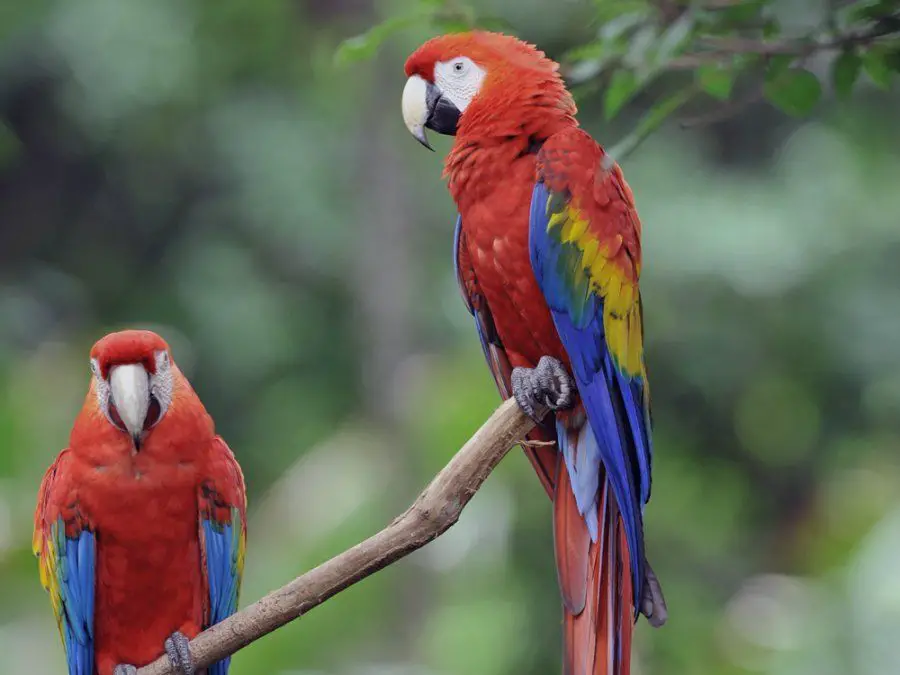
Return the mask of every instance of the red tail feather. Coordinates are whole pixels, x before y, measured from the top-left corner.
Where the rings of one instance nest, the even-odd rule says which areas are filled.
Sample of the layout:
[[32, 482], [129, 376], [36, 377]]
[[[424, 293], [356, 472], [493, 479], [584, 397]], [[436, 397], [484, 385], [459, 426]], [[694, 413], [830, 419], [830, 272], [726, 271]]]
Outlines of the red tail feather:
[[554, 499], [554, 535], [557, 565], [564, 612], [564, 675], [630, 675], [631, 648], [634, 620], [632, 584], [628, 550], [623, 526], [615, 501], [606, 481], [602, 480], [598, 506], [599, 534], [597, 543], [591, 542], [583, 517], [578, 512], [565, 465], [561, 460], [557, 470], [557, 484]]

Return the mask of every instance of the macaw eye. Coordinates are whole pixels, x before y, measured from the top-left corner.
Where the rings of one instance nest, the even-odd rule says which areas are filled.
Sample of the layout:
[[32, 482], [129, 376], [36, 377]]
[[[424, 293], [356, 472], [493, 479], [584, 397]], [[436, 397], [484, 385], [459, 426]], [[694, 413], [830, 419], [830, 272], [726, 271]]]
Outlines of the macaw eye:
[[455, 73], [459, 74], [464, 72], [465, 68], [465, 61], [460, 60], [453, 63], [453, 68]]

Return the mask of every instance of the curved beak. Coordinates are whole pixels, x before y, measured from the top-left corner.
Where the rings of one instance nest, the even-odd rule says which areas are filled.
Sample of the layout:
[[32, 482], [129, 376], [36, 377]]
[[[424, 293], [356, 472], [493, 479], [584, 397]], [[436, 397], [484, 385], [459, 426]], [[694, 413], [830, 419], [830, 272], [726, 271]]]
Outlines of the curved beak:
[[438, 87], [417, 75], [413, 75], [408, 79], [403, 91], [401, 105], [404, 122], [411, 134], [425, 147], [433, 151], [425, 130], [429, 129], [445, 135], [455, 135], [460, 116], [460, 112], [454, 104], [444, 96]]
[[142, 365], [136, 364], [124, 364], [113, 367], [109, 376], [111, 400], [124, 426], [134, 441], [135, 448], [139, 451], [145, 422], [150, 405], [150, 390], [149, 375]]

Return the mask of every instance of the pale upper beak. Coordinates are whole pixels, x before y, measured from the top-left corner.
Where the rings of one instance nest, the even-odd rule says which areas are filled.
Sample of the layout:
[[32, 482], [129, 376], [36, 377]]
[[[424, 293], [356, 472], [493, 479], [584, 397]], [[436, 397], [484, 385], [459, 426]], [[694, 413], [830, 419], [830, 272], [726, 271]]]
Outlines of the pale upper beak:
[[150, 405], [150, 388], [149, 375], [141, 364], [124, 364], [112, 367], [109, 377], [111, 399], [123, 424], [139, 449], [146, 419]]
[[433, 150], [427, 139], [425, 128], [429, 113], [427, 106], [427, 82], [417, 74], [408, 79], [403, 91], [401, 104], [404, 123], [414, 138], [427, 148]]
[[417, 75], [413, 75], [408, 79], [403, 91], [401, 105], [404, 122], [411, 134], [428, 149], [434, 150], [427, 139], [426, 128], [447, 135], [455, 135], [460, 114], [456, 106], [444, 96], [438, 87]]

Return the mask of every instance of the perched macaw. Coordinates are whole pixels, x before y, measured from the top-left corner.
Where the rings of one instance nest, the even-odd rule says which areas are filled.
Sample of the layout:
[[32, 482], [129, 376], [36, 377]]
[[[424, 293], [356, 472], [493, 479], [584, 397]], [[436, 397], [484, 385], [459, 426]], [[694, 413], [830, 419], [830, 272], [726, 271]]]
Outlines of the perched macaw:
[[[215, 433], [213, 421], [174, 361], [165, 340], [152, 332], [131, 330], [108, 335], [95, 344], [90, 354], [91, 380], [85, 403], [74, 424], [69, 443], [46, 472], [38, 496], [33, 543], [42, 583], [49, 593], [66, 653], [69, 675], [129, 675], [164, 654], [185, 675], [194, 673], [187, 641], [236, 611], [244, 561], [246, 538], [246, 496], [242, 471], [226, 443]], [[228, 658], [203, 671], [209, 675], [227, 675]]]
[[568, 675], [627, 675], [630, 671], [630, 644], [638, 609], [656, 626], [668, 616], [661, 589], [644, 555], [642, 514], [651, 492], [651, 428], [649, 394], [644, 356], [641, 300], [638, 285], [641, 261], [640, 225], [630, 189], [617, 166], [575, 120], [576, 107], [553, 62], [533, 46], [501, 33], [474, 32], [440, 36], [425, 43], [408, 58], [401, 106], [405, 124], [417, 140], [430, 149], [425, 129], [456, 137], [443, 169], [459, 213], [455, 234], [455, 266], [460, 287], [501, 395], [514, 396], [524, 411], [538, 420], [548, 407], [554, 413], [532, 433], [526, 451], [553, 502], [555, 553], [564, 612], [564, 672]]

